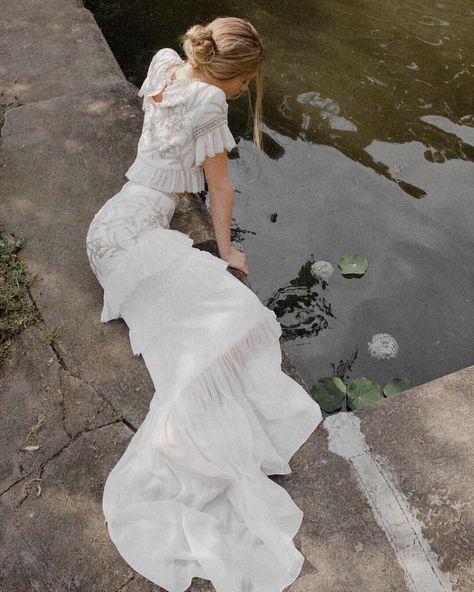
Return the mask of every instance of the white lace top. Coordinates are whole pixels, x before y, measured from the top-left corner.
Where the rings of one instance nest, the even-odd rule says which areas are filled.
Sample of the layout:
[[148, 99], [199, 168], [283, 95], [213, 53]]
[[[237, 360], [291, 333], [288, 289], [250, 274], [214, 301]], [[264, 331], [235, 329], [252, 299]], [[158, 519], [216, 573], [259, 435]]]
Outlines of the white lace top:
[[[150, 64], [147, 76], [138, 93], [143, 99], [144, 122], [135, 160], [125, 174], [129, 180], [141, 183], [163, 191], [182, 192], [198, 192], [204, 190], [204, 177], [202, 164], [206, 156], [212, 156], [225, 150], [230, 150], [237, 145], [228, 127], [227, 117], [228, 107], [225, 92], [214, 85], [195, 79], [182, 78], [170, 80], [174, 70], [184, 62], [176, 51], [170, 48], [162, 48], [155, 54]], [[160, 92], [167, 86], [162, 96], [161, 102], [154, 101], [152, 97]]]

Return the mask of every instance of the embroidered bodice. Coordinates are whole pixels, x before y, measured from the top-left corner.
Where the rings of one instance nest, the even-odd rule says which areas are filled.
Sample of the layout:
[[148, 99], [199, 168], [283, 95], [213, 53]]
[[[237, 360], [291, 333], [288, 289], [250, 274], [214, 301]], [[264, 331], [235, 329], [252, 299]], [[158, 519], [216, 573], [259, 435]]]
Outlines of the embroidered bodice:
[[[170, 48], [162, 48], [155, 54], [150, 64], [147, 75], [138, 93], [143, 99], [144, 118], [142, 132], [137, 148], [136, 158], [124, 175], [130, 180], [141, 183], [163, 191], [182, 192], [198, 192], [204, 190], [204, 177], [202, 165], [205, 158], [235, 147], [236, 143], [229, 129], [227, 120], [228, 106], [224, 91], [217, 86], [195, 79], [179, 78], [172, 81], [173, 72], [184, 62], [176, 51]], [[160, 103], [153, 100], [152, 96], [158, 94], [164, 89]]]

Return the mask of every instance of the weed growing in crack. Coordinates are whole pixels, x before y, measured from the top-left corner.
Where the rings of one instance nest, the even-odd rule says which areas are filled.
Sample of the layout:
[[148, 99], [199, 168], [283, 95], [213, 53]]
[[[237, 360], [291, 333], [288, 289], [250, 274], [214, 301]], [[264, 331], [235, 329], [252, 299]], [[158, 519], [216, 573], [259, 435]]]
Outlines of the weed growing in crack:
[[19, 258], [18, 253], [24, 241], [12, 235], [0, 236], [0, 364], [4, 360], [8, 352], [12, 336], [41, 319], [34, 305], [29, 302], [26, 297], [28, 287], [34, 280], [26, 265]]

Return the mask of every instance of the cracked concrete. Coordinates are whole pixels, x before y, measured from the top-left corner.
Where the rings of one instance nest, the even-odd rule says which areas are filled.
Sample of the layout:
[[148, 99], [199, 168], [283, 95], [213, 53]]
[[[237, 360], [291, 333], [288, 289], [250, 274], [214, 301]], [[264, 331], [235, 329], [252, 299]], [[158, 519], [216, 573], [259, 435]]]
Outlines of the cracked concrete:
[[[159, 588], [129, 569], [109, 539], [101, 508], [103, 482], [145, 417], [154, 388], [142, 359], [131, 354], [127, 327], [121, 320], [99, 323], [103, 294], [88, 264], [84, 242], [88, 225], [99, 206], [125, 183], [124, 172], [134, 157], [143, 115], [136, 88], [125, 79], [90, 12], [84, 9], [80, 0], [48, 0], [40, 5], [28, 0], [3, 5], [0, 26], [0, 80], [4, 99], [21, 103], [7, 111], [0, 146], [1, 215], [5, 228], [27, 239], [20, 255], [36, 276], [29, 292], [43, 319], [19, 335], [0, 373], [0, 388], [4, 426], [0, 436], [3, 454], [0, 463], [0, 517], [3, 525], [0, 552], [0, 589], [4, 592], [38, 591], [150, 592]], [[474, 588], [474, 523], [472, 443], [474, 365], [357, 412], [328, 416], [291, 460], [292, 474], [270, 477], [285, 487], [305, 515], [295, 542], [306, 558], [301, 574], [291, 588], [296, 592], [434, 592], [438, 591], [471, 592]], [[171, 226], [190, 235], [201, 248], [215, 249], [208, 212], [197, 195], [181, 202]], [[63, 324], [60, 336], [50, 345], [43, 343], [42, 330]], [[284, 371], [306, 386], [283, 350]], [[190, 591], [214, 590], [207, 581], [194, 579]], [[407, 524], [417, 536], [414, 545], [407, 535]], [[432, 573], [437, 575], [438, 588], [433, 588]]]
[[4, 492], [20, 481], [25, 479], [59, 453], [84, 431], [94, 429], [120, 420], [118, 414], [88, 385], [64, 369], [58, 360], [51, 346], [44, 343], [39, 323], [26, 329], [13, 340], [10, 353], [0, 371], [0, 390], [2, 394], [2, 410], [4, 417], [4, 429], [0, 434], [0, 443], [4, 452], [0, 464], [0, 491]]
[[130, 576], [130, 568], [122, 561], [118, 561], [117, 552], [108, 542], [108, 536], [101, 511], [101, 489], [107, 473], [118, 460], [130, 436], [130, 430], [119, 421], [105, 426], [83, 430], [62, 449], [60, 453], [50, 458], [38, 472], [41, 485], [41, 496], [32, 487], [25, 498], [23, 483], [19, 483], [2, 495], [2, 506], [4, 510], [3, 530], [5, 539], [9, 542], [10, 554], [9, 561], [2, 564], [2, 583], [5, 590], [72, 590], [117, 590]]

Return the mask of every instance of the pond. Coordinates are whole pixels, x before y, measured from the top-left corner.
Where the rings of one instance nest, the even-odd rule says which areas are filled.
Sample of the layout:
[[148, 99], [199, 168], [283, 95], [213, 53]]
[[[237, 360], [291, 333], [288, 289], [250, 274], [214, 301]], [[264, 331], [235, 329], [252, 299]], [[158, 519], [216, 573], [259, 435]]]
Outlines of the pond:
[[[265, 66], [264, 131], [265, 152], [260, 161], [250, 138], [251, 125], [246, 97], [229, 101], [229, 124], [238, 145], [231, 153], [230, 172], [235, 191], [233, 237], [241, 242], [249, 261], [251, 285], [263, 303], [273, 309], [280, 320], [287, 350], [309, 387], [322, 377], [337, 375], [347, 382], [362, 375], [382, 386], [393, 377], [407, 377], [413, 387], [473, 364], [474, 220], [474, 5], [467, 0], [431, 1], [355, 0], [285, 1], [177, 1], [170, 4], [139, 0], [134, 3], [92, 0], [84, 3], [92, 11], [127, 79], [139, 88], [155, 50], [170, 46], [182, 54], [177, 37], [195, 22], [205, 23], [218, 16], [237, 16], [250, 19], [260, 33], [270, 56]], [[345, 279], [337, 265], [344, 253], [358, 253], [368, 260], [367, 272], [360, 278]], [[330, 262], [334, 273], [325, 281], [314, 278], [309, 269], [314, 261]], [[392, 353], [385, 355], [377, 344], [378, 334], [388, 334]]]

